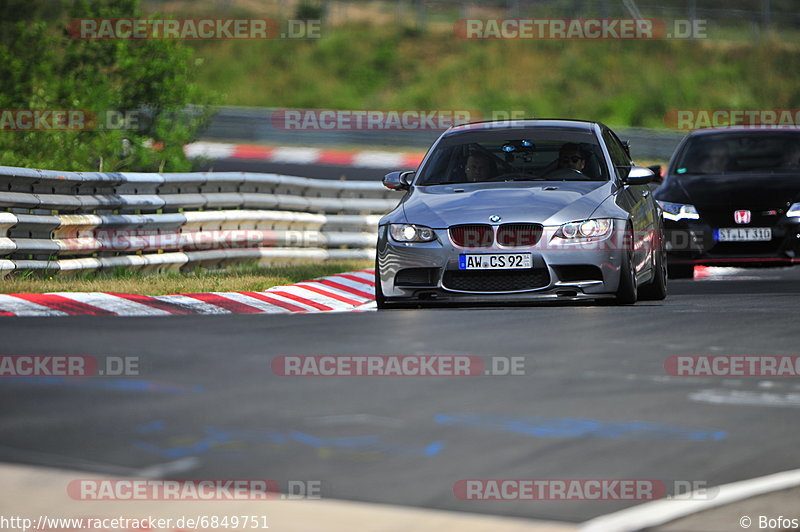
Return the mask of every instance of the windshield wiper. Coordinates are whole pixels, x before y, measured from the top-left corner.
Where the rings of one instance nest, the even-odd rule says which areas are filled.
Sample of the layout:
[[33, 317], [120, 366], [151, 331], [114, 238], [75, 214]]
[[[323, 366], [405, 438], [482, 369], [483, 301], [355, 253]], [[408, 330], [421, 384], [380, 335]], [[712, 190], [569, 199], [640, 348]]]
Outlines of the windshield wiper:
[[525, 173], [513, 173], [503, 174], [492, 179], [494, 180], [499, 181], [525, 181], [542, 180], [542, 178]]

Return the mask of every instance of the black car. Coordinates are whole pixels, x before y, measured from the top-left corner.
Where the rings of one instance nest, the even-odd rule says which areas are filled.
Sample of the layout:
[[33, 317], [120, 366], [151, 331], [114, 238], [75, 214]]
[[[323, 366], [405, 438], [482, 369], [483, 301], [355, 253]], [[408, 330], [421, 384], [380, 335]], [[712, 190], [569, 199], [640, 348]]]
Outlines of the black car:
[[748, 127], [697, 130], [684, 138], [670, 161], [664, 181], [654, 193], [663, 211], [668, 253], [668, 269], [672, 278], [692, 277], [694, 265], [739, 266], [787, 265], [800, 261], [800, 128]]

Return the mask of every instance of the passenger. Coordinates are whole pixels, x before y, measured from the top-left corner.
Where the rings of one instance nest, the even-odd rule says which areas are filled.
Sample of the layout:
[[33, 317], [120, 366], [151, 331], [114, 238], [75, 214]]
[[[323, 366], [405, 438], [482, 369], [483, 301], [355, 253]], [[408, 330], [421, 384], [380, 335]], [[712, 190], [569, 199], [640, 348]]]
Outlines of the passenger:
[[472, 182], [478, 182], [488, 180], [495, 176], [496, 172], [496, 166], [490, 155], [477, 151], [472, 151], [468, 157], [465, 166], [465, 172], [466, 180]]
[[586, 157], [578, 144], [572, 143], [566, 143], [561, 148], [559, 152], [558, 164], [557, 168], [562, 169], [572, 169], [581, 172], [584, 170], [586, 163]]
[[727, 170], [729, 162], [729, 154], [726, 145], [722, 143], [716, 143], [709, 148], [704, 158], [697, 167], [697, 173], [710, 174], [722, 173]]

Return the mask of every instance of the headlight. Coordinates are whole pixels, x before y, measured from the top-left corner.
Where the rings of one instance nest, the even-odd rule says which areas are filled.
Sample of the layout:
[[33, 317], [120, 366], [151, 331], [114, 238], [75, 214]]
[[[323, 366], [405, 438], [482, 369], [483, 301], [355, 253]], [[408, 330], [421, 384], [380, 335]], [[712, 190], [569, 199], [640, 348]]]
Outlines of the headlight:
[[695, 206], [688, 204], [674, 203], [659, 200], [658, 203], [663, 211], [663, 217], [668, 220], [677, 221], [684, 219], [699, 219], [699, 214], [695, 207]]
[[800, 203], [794, 203], [794, 204], [790, 206], [786, 214], [787, 217], [800, 217]]
[[430, 228], [425, 226], [410, 224], [390, 224], [390, 233], [393, 239], [399, 242], [427, 242], [435, 240], [435, 232]]
[[613, 221], [610, 219], [591, 219], [582, 221], [568, 223], [564, 224], [556, 231], [555, 236], [560, 238], [572, 240], [591, 239], [596, 239], [609, 235], [613, 226]]

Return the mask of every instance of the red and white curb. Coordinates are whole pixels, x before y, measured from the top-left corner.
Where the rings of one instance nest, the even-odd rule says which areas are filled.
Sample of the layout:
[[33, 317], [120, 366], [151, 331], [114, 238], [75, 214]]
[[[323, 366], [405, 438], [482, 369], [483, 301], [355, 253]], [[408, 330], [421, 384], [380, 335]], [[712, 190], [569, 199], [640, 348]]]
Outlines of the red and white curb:
[[301, 147], [277, 147], [271, 146], [206, 142], [200, 141], [185, 146], [185, 152], [189, 158], [228, 159], [247, 159], [262, 160], [277, 163], [300, 164], [321, 164], [370, 168], [416, 168], [424, 157], [424, 153], [406, 153], [366, 150], [348, 151]]
[[274, 287], [262, 292], [217, 292], [153, 296], [98, 292], [66, 292], [35, 294], [0, 294], [0, 316], [49, 316], [94, 315], [127, 316], [206, 315], [346, 311], [374, 310], [374, 270], [362, 270], [320, 278], [291, 285]]

